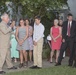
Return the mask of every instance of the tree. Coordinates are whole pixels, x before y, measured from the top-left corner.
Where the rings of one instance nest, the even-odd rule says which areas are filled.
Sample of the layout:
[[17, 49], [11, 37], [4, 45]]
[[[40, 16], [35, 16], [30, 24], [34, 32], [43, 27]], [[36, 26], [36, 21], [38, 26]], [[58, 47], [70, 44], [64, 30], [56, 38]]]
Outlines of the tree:
[[[50, 18], [52, 11], [57, 10], [57, 11], [62, 9], [63, 5], [67, 5], [67, 0], [2, 0], [0, 3], [0, 7], [4, 6], [5, 8], [5, 2], [8, 1], [12, 1], [16, 7], [16, 13], [18, 10], [18, 6], [22, 6], [22, 11], [23, 9], [22, 14], [23, 16], [26, 15], [29, 17], [33, 17], [37, 15], [40, 15], [41, 17], [48, 16], [46, 17]], [[6, 7], [4, 10], [5, 12]]]
[[23, 0], [24, 1], [21, 1], [22, 6], [23, 4], [23, 14], [27, 14], [29, 16], [33, 17], [37, 15], [40, 15], [41, 17], [46, 16], [49, 18], [50, 18], [52, 11], [57, 10], [57, 11], [62, 9], [63, 5], [67, 5], [67, 0]]

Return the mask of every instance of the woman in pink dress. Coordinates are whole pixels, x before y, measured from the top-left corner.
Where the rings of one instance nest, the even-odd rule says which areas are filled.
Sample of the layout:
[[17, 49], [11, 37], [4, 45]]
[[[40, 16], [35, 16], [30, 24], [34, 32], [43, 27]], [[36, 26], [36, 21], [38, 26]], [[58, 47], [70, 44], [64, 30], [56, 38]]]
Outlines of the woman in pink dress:
[[52, 64], [52, 58], [54, 54], [55, 49], [56, 51], [56, 62], [57, 62], [60, 50], [61, 44], [61, 39], [62, 41], [61, 34], [61, 28], [62, 27], [58, 26], [58, 20], [56, 18], [54, 21], [54, 25], [55, 26], [51, 27], [50, 32], [51, 38], [52, 36], [51, 45], [51, 50], [52, 48], [51, 52], [51, 56], [50, 61]]

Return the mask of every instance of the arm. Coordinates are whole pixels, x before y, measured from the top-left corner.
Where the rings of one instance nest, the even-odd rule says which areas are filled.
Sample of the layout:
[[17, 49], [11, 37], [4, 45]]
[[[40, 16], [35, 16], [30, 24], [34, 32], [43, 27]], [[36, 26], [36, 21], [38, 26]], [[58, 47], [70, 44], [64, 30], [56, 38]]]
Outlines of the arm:
[[10, 26], [9, 28], [3, 25], [0, 26], [0, 30], [3, 34], [7, 35], [6, 34], [12, 31]]
[[50, 30], [50, 35], [53, 40], [54, 38], [52, 34], [52, 26]]
[[61, 35], [62, 30], [60, 26], [59, 29], [59, 35], [54, 39], [58, 39]]
[[33, 28], [31, 27], [29, 36], [32, 36], [33, 34]]
[[35, 27], [34, 25], [33, 37], [33, 41], [35, 41]]
[[62, 39], [65, 39], [66, 37], [67, 31], [66, 27], [67, 29], [66, 24], [66, 22], [63, 22], [62, 29]]
[[18, 32], [18, 28], [20, 27], [17, 27], [15, 35], [16, 35], [16, 39], [19, 43]]

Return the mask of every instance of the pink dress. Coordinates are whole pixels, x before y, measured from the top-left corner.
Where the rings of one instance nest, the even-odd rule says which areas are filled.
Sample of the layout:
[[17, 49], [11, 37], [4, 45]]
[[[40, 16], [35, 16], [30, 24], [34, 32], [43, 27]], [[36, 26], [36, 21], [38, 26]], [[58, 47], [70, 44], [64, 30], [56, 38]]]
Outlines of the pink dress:
[[[51, 49], [54, 50], [60, 50], [62, 38], [61, 39], [61, 35], [58, 39], [57, 38], [55, 43], [53, 39], [51, 41]], [[59, 34], [59, 27], [56, 28], [54, 25], [52, 28], [52, 35], [54, 38], [58, 36]]]

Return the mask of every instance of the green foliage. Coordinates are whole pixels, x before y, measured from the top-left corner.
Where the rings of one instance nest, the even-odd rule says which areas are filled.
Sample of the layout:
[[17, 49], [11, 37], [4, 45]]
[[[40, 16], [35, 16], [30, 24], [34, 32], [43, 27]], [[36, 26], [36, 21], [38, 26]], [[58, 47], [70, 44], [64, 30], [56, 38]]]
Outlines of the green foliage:
[[[47, 16], [49, 19], [50, 17], [49, 16], [51, 16], [51, 12], [54, 10], [57, 10], [62, 9], [63, 5], [66, 5], [67, 4], [67, 0], [1, 0], [0, 3], [0, 7], [3, 6], [5, 6], [5, 2], [8, 1], [12, 1], [16, 7], [16, 10], [20, 4], [21, 5], [23, 10], [22, 13], [22, 15], [26, 15], [27, 13], [28, 17], [33, 17], [37, 15], [40, 15], [42, 17]], [[5, 10], [4, 9], [4, 11], [5, 11]]]

